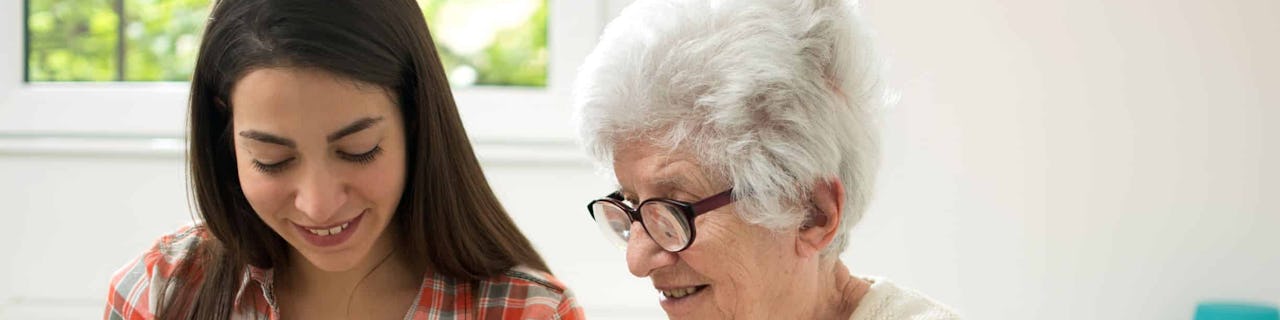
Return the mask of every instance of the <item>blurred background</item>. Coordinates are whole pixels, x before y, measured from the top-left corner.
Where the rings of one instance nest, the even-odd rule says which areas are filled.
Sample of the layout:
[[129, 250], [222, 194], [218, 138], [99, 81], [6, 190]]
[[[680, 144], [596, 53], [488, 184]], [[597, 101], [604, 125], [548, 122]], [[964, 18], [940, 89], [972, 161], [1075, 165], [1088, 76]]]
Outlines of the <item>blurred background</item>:
[[[1230, 300], [1275, 305], [1280, 297], [1280, 127], [1280, 30], [1280, 1], [1058, 0], [1005, 1], [863, 0], [864, 13], [891, 68], [886, 81], [902, 95], [898, 105], [883, 115], [884, 152], [877, 197], [843, 257], [854, 273], [885, 276], [948, 303], [972, 319], [1192, 319], [1197, 302]], [[183, 165], [186, 87], [208, 7], [208, 0], [6, 0], [0, 3], [0, 236], [0, 319], [100, 319], [110, 275], [161, 235], [192, 221]], [[621, 253], [601, 238], [584, 209], [585, 202], [611, 191], [612, 178], [599, 174], [574, 143], [568, 86], [604, 25], [632, 0], [419, 0], [438, 44], [466, 124], [492, 184], [516, 220], [557, 273], [576, 292], [591, 319], [662, 319], [650, 282], [629, 276]]]

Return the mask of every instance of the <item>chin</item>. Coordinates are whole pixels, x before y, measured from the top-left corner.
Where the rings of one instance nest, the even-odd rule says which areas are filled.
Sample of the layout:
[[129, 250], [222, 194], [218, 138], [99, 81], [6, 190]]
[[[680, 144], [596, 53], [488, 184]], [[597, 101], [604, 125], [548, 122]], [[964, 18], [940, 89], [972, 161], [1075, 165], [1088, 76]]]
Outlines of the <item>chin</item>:
[[[290, 245], [300, 258], [316, 268], [328, 272], [338, 272], [350, 270], [358, 266], [370, 252], [372, 245], [366, 244], [348, 243], [347, 248], [331, 249], [319, 249], [308, 245], [305, 240], [300, 240], [301, 246], [293, 244], [291, 240]], [[364, 240], [362, 239], [349, 239], [352, 240]]]
[[350, 270], [356, 267], [362, 259], [359, 259], [368, 252], [358, 255], [353, 252], [337, 252], [331, 253], [301, 252], [302, 257], [318, 269], [328, 272], [338, 272]]
[[700, 312], [702, 311], [685, 314], [674, 315], [670, 313], [667, 313], [667, 318], [670, 320], [694, 320], [717, 319], [733, 319], [733, 317], [714, 311], [712, 311]]

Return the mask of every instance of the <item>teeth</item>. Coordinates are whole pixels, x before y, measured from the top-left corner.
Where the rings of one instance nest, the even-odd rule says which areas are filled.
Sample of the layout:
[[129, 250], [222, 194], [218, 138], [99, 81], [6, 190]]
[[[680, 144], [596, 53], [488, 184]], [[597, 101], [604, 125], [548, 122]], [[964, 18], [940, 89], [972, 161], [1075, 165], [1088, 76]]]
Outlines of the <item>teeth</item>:
[[318, 235], [322, 236], [326, 236], [335, 235], [340, 233], [346, 229], [349, 225], [349, 223], [345, 223], [343, 224], [332, 228], [324, 229], [312, 229], [308, 228], [307, 230], [312, 233]]
[[690, 295], [695, 292], [698, 291], [697, 287], [689, 287], [685, 288], [670, 290], [661, 290], [661, 292], [665, 297], [670, 298], [681, 298]]

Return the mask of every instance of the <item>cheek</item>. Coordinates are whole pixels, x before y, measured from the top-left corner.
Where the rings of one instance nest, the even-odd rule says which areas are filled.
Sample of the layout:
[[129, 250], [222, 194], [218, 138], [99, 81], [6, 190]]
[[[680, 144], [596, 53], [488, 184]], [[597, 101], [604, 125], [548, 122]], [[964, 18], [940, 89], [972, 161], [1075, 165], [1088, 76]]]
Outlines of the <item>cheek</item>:
[[285, 205], [289, 205], [290, 189], [284, 181], [280, 178], [269, 177], [258, 172], [249, 164], [238, 164], [240, 187], [250, 205], [256, 213], [270, 223], [270, 219], [264, 218], [283, 214]]
[[698, 221], [697, 250], [687, 255], [682, 255], [682, 259], [697, 272], [709, 278], [721, 288], [716, 295], [717, 303], [721, 309], [737, 309], [742, 301], [755, 301], [771, 292], [769, 279], [784, 279], [788, 274], [784, 266], [790, 261], [785, 253], [785, 241], [781, 237], [765, 228], [748, 224], [737, 217], [717, 216], [708, 216], [707, 219]]
[[734, 225], [724, 223], [720, 217], [707, 216], [695, 222], [697, 232], [694, 244], [680, 256], [694, 271], [721, 285], [733, 286], [732, 290], [726, 290], [720, 294], [740, 291], [742, 282], [753, 276], [755, 270], [750, 253], [743, 251], [744, 247], [749, 247], [753, 244], [741, 238], [741, 233], [733, 231]]
[[387, 152], [381, 161], [376, 161], [368, 166], [360, 169], [357, 174], [353, 176], [351, 182], [354, 188], [358, 190], [362, 197], [373, 202], [375, 206], [388, 210], [394, 211], [396, 206], [403, 191], [405, 179], [404, 156], [402, 152]]

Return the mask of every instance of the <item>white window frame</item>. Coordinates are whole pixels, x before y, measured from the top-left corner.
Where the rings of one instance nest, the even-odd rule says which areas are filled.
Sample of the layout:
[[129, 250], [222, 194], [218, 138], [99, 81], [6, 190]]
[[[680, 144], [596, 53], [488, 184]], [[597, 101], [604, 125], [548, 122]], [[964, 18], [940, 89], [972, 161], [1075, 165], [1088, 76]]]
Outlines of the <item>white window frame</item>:
[[[0, 7], [0, 41], [4, 44], [0, 52], [0, 148], [5, 147], [4, 140], [24, 139], [57, 140], [48, 138], [70, 137], [77, 139], [103, 137], [130, 139], [180, 139], [184, 136], [188, 86], [185, 82], [24, 83], [24, 1], [3, 1]], [[548, 32], [548, 79], [546, 88], [472, 87], [454, 89], [454, 94], [465, 125], [473, 141], [480, 145], [488, 143], [507, 146], [530, 142], [541, 142], [564, 146], [573, 144], [573, 132], [571, 122], [570, 89], [577, 69], [596, 42], [603, 27], [629, 0], [548, 0], [549, 11]]]

